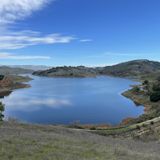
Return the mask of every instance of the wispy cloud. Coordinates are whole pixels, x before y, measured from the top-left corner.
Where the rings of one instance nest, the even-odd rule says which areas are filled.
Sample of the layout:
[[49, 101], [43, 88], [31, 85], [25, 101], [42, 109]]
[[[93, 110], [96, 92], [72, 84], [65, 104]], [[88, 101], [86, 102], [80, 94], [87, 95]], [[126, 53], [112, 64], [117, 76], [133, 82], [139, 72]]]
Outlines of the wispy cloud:
[[[82, 42], [89, 42], [93, 40], [89, 39], [83, 39], [75, 38], [75, 36], [69, 35], [64, 35], [57, 33], [46, 34], [39, 32], [30, 30], [14, 31], [14, 26], [16, 26], [20, 23], [16, 23], [17, 21], [26, 19], [29, 16], [33, 16], [34, 12], [42, 9], [48, 4], [55, 1], [56, 0], [0, 0], [0, 50], [1, 52], [5, 52], [9, 50], [14, 50], [36, 45], [44, 45], [51, 44], [49, 45], [60, 44], [66, 44], [71, 42], [75, 40]], [[0, 53], [0, 59], [24, 60], [37, 59], [50, 59], [50, 57], [44, 56], [23, 55], [17, 55], [10, 53]]]
[[0, 0], [0, 50], [17, 49], [18, 49], [34, 45], [45, 44], [67, 43], [69, 43], [76, 38], [72, 37], [74, 36], [67, 36], [59, 34], [52, 34], [54, 33], [44, 35], [39, 32], [31, 31], [32, 30], [26, 31], [16, 31], [11, 30], [11, 26], [16, 25], [18, 25], [15, 23], [19, 20], [23, 20], [27, 17], [33, 14], [33, 12], [39, 10], [43, 8], [50, 2], [55, 1], [53, 0]]
[[94, 40], [90, 39], [81, 39], [80, 42], [92, 42]]
[[1, 0], [0, 3], [0, 25], [6, 25], [12, 23], [13, 23], [18, 20], [20, 20], [26, 18], [26, 17], [31, 15], [34, 11], [40, 10], [42, 8], [52, 0]]
[[21, 55], [16, 55], [12, 53], [13, 54], [9, 53], [0, 53], [0, 61], [1, 59], [14, 60], [48, 60], [52, 58], [48, 56], [31, 56], [33, 55], [29, 56]]
[[21, 32], [9, 32], [6, 34], [1, 34], [0, 39], [0, 49], [18, 49], [23, 48], [29, 46], [43, 44], [50, 44], [65, 43], [69, 43], [76, 38], [73, 37], [71, 36], [63, 36], [59, 34], [54, 34], [44, 35], [44, 36], [39, 33], [40, 32], [27, 31], [23, 31]]

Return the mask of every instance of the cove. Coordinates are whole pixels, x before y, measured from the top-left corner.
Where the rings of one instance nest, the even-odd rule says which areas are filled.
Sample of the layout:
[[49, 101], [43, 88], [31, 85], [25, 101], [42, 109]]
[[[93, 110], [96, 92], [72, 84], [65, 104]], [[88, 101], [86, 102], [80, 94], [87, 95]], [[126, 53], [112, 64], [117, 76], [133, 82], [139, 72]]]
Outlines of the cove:
[[131, 85], [137, 84], [138, 83], [131, 80], [106, 76], [102, 76], [95, 78], [52, 78], [32, 76], [33, 80], [29, 82], [32, 88], [22, 89], [16, 90], [6, 97], [1, 100], [5, 105], [5, 110], [4, 114], [6, 118], [10, 117], [18, 119], [21, 121], [30, 123], [51, 124], [70, 124], [74, 122], [78, 121], [82, 124], [110, 124], [115, 125], [119, 123], [124, 119], [128, 117], [137, 117], [144, 113], [142, 105], [137, 107], [131, 100], [121, 95], [124, 91], [129, 89]]

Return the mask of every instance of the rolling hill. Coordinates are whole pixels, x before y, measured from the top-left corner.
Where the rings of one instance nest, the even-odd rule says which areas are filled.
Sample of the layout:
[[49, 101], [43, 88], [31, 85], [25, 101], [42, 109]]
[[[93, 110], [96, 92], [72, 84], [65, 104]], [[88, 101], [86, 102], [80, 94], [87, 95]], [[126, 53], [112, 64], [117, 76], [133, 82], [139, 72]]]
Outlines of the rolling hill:
[[141, 78], [146, 76], [151, 76], [159, 75], [160, 73], [160, 62], [151, 61], [147, 60], [135, 60], [127, 62], [111, 66], [101, 67], [91, 68], [82, 66], [74, 67], [65, 67], [67, 66], [61, 67], [57, 67], [42, 71], [37, 71], [32, 74], [40, 76], [57, 77], [87, 77], [101, 75], [108, 75], [120, 77], [137, 78]]
[[47, 70], [34, 72], [33, 75], [43, 76], [52, 77], [93, 77], [97, 75], [97, 73], [95, 69], [93, 68], [86, 67], [82, 66], [73, 67], [69, 66], [70, 67], [65, 66], [63, 67], [55, 67]]
[[160, 73], [160, 62], [151, 61], [147, 60], [133, 60], [135, 61], [131, 61], [112, 66], [108, 66], [100, 69], [100, 74], [116, 76], [123, 77], [140, 77], [151, 74], [156, 74]]

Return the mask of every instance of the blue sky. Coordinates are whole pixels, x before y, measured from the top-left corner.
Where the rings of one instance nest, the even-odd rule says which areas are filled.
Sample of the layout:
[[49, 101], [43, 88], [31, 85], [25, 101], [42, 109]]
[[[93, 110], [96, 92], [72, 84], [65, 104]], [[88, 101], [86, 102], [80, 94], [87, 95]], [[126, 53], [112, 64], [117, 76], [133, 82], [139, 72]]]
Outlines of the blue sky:
[[64, 65], [76, 65], [99, 66], [115, 64], [121, 62], [136, 59], [147, 59], [160, 61], [160, 0], [11, 0], [1, 0], [0, 7], [0, 64], [26, 64], [59, 66]]

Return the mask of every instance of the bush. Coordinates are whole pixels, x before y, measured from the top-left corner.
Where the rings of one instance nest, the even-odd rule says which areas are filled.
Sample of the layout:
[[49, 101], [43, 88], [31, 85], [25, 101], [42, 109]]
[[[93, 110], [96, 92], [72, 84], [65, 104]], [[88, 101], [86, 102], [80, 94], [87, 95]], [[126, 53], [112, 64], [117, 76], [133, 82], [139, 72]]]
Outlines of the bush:
[[96, 127], [94, 126], [89, 129], [91, 130], [96, 130]]
[[151, 121], [150, 124], [153, 125], [154, 125], [154, 121]]
[[0, 75], [0, 81], [3, 80], [4, 76], [5, 75]]
[[4, 108], [4, 104], [3, 106], [2, 102], [0, 102], [0, 121], [2, 121], [4, 116], [3, 114]]
[[140, 92], [140, 88], [138, 86], [134, 86], [132, 90], [132, 91], [136, 93]]
[[144, 123], [141, 125], [144, 127], [146, 127], [146, 124]]
[[141, 129], [139, 125], [136, 125], [136, 129], [140, 130]]
[[160, 99], [160, 91], [156, 92], [153, 92], [150, 96], [150, 101], [153, 102], [158, 102]]
[[147, 81], [146, 79], [143, 83], [143, 85], [148, 85], [149, 83], [148, 79]]
[[155, 91], [160, 91], [160, 84], [153, 84], [152, 90]]

